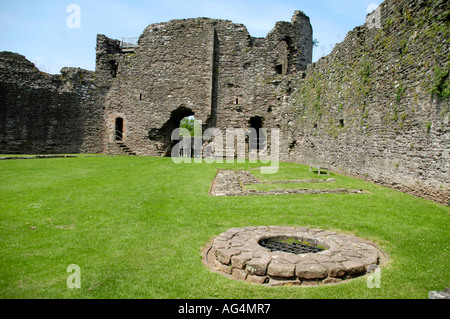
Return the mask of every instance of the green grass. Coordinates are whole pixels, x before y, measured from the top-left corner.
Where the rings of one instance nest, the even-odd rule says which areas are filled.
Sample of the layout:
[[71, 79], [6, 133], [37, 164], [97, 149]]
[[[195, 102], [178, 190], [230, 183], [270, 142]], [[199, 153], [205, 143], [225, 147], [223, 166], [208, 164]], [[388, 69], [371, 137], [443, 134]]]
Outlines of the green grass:
[[[232, 197], [212, 197], [208, 193], [217, 168], [248, 169], [258, 164], [173, 164], [170, 158], [125, 157], [88, 157], [57, 159], [9, 160], [0, 163], [0, 298], [285, 298], [427, 298], [429, 290], [441, 290], [449, 285], [449, 208], [438, 204], [370, 183], [334, 174], [319, 178], [336, 178], [335, 187], [360, 188], [370, 193], [363, 194], [333, 194]], [[314, 287], [266, 287], [230, 280], [203, 267], [200, 251], [209, 240], [230, 228], [261, 225], [306, 226], [343, 232], [373, 240], [389, 255], [390, 261], [381, 271], [381, 289], [368, 289], [365, 277], [337, 285]], [[258, 170], [253, 171], [258, 178], [275, 181], [317, 178], [317, 174], [308, 172], [308, 167], [282, 163], [279, 173], [272, 175], [261, 175]], [[81, 267], [81, 289], [67, 289], [67, 269], [71, 263]]]

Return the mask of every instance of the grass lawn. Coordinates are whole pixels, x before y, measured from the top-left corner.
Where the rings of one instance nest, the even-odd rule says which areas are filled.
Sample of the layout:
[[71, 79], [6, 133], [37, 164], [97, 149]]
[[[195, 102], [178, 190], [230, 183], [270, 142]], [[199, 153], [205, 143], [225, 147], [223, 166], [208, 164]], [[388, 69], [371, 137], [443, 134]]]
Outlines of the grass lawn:
[[[170, 158], [124, 157], [89, 157], [0, 161], [0, 298], [225, 298], [284, 298], [421, 298], [426, 299], [430, 290], [442, 290], [450, 285], [449, 226], [450, 208], [367, 182], [333, 174], [320, 178], [336, 178], [336, 183], [332, 187], [359, 188], [371, 193], [229, 197], [212, 197], [208, 193], [217, 168], [249, 169], [257, 164], [174, 164]], [[230, 280], [203, 267], [200, 250], [209, 240], [230, 228], [262, 225], [305, 226], [343, 232], [372, 240], [389, 255], [390, 261], [381, 272], [381, 288], [368, 289], [365, 276], [337, 285], [310, 287], [266, 287]], [[276, 175], [261, 175], [258, 170], [252, 171], [258, 178], [275, 181], [317, 178], [317, 173], [309, 173], [306, 166], [283, 163]], [[79, 265], [81, 270], [81, 289], [68, 289], [66, 282], [69, 275], [66, 270], [70, 264]], [[305, 187], [305, 185], [267, 184], [259, 187]], [[329, 182], [316, 187], [331, 187]]]

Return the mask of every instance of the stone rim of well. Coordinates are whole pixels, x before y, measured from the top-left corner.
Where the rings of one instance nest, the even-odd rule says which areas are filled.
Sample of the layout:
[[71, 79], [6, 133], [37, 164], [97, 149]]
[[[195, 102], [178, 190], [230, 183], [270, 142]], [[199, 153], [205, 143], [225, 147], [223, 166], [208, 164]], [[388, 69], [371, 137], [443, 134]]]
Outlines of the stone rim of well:
[[[310, 286], [340, 283], [362, 276], [382, 265], [388, 258], [385, 252], [374, 243], [366, 239], [332, 231], [305, 227], [267, 226], [232, 228], [214, 238], [203, 250], [203, 263], [211, 270], [235, 280], [245, 281], [251, 283], [273, 286], [293, 285]], [[295, 254], [286, 252], [272, 251], [259, 244], [262, 239], [277, 237], [295, 238], [307, 241], [315, 245], [320, 245], [327, 249], [323, 251], [314, 253]]]

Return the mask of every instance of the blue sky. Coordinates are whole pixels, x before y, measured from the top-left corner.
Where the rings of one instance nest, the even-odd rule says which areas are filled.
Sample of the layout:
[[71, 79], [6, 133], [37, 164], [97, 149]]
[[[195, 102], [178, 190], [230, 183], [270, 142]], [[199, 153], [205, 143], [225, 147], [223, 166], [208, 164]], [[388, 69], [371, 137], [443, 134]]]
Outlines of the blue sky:
[[[0, 51], [12, 51], [23, 55], [45, 72], [57, 74], [62, 67], [79, 67], [90, 70], [95, 69], [95, 55], [96, 35], [100, 33], [112, 38], [119, 39], [123, 37], [138, 37], [149, 24], [168, 21], [174, 19], [205, 17], [229, 20], [246, 25], [252, 37], [265, 37], [278, 21], [290, 21], [295, 10], [301, 10], [310, 17], [314, 33], [313, 37], [319, 41], [319, 45], [314, 51], [313, 61], [331, 52], [335, 44], [343, 41], [347, 33], [355, 27], [364, 24], [368, 8], [381, 4], [381, 0], [227, 0], [191, 0], [187, 1], [175, 0], [134, 0], [129, 1], [117, 0], [42, 0], [38, 1], [26, 0], [0, 0]], [[68, 28], [67, 21], [74, 11], [66, 12], [70, 4], [76, 4], [80, 9], [80, 28]]]

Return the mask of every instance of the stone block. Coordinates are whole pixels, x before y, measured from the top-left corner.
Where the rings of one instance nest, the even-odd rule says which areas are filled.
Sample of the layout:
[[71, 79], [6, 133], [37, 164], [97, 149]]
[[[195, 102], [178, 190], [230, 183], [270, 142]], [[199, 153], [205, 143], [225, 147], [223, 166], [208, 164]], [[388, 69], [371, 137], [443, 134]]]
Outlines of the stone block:
[[328, 277], [328, 272], [326, 268], [319, 264], [297, 264], [296, 267], [296, 271], [295, 269], [296, 276], [302, 279], [323, 279]]
[[216, 254], [217, 258], [221, 263], [225, 265], [229, 265], [231, 261], [231, 257], [240, 253], [239, 251], [231, 249], [217, 249]]
[[249, 260], [252, 258], [252, 254], [250, 253], [240, 253], [242, 254], [232, 256], [231, 259], [231, 264], [233, 268], [240, 269], [244, 269], [248, 260]]
[[341, 283], [343, 280], [339, 278], [334, 278], [330, 277], [323, 280], [324, 285], [325, 284], [332, 284]]
[[253, 275], [249, 274], [246, 279], [246, 281], [251, 283], [258, 284], [263, 284], [265, 283], [270, 279], [266, 276], [261, 276]]
[[247, 276], [248, 275], [246, 271], [238, 269], [232, 269], [232, 270], [231, 274], [234, 279], [244, 281], [246, 280]]
[[346, 273], [346, 268], [341, 264], [335, 262], [333, 263], [321, 263], [324, 267], [328, 269], [328, 276], [336, 278], [344, 276]]
[[365, 272], [366, 272], [366, 267], [363, 263], [351, 260], [347, 261], [342, 262], [342, 265], [345, 267], [347, 274], [352, 276], [361, 274]]
[[296, 286], [301, 284], [301, 281], [297, 279], [290, 279], [274, 278], [270, 278], [268, 284], [271, 286]]
[[232, 272], [232, 268], [229, 266], [219, 263], [217, 263], [216, 268], [219, 271], [224, 273], [225, 274], [230, 275]]
[[271, 259], [269, 258], [253, 258], [247, 262], [246, 269], [249, 274], [254, 275], [262, 276], [266, 275], [267, 271], [268, 264], [270, 263]]
[[271, 276], [277, 277], [290, 278], [294, 276], [295, 274], [295, 265], [293, 264], [288, 264], [273, 262], [271, 262], [268, 267], [267, 274]]

